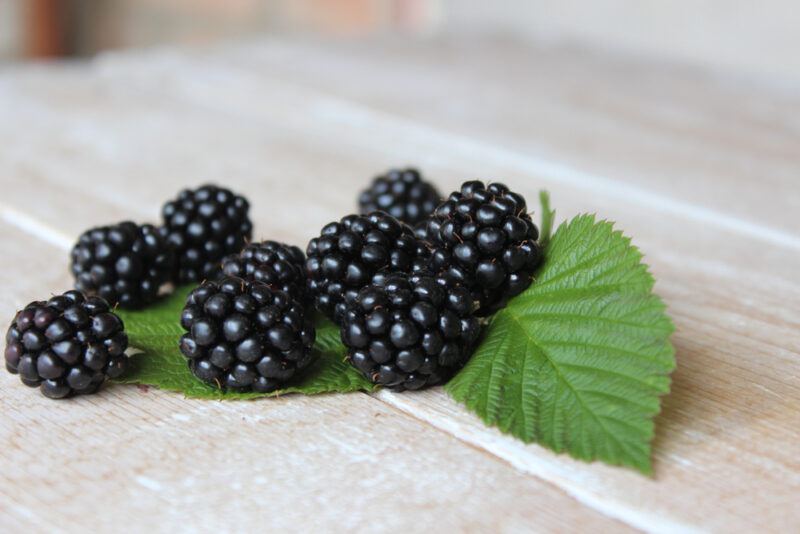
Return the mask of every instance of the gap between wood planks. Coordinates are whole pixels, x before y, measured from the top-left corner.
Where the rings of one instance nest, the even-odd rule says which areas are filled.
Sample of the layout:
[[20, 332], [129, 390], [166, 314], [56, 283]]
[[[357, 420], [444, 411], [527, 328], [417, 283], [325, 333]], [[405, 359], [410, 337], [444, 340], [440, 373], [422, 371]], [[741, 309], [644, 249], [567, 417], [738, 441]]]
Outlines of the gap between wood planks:
[[[459, 431], [459, 424], [431, 414], [421, 413], [400, 396], [387, 391], [381, 391], [373, 394], [363, 393], [384, 404], [406, 417], [410, 417], [456, 439], [465, 445], [479, 450], [507, 464], [526, 475], [535, 477], [553, 486], [583, 505], [605, 516], [619, 521], [635, 529], [657, 532], [696, 532], [696, 528], [689, 524], [678, 522], [663, 516], [656, 516], [651, 512], [642, 512], [615, 499], [607, 499], [594, 492], [586, 490], [568, 478], [556, 461], [544, 459], [531, 461], [532, 455], [521, 458], [510, 449], [503, 446], [504, 442], [513, 438], [488, 434], [471, 436]], [[60, 230], [33, 218], [16, 208], [0, 203], [0, 218], [7, 223], [47, 243], [67, 252], [72, 248], [74, 239]]]
[[613, 499], [605, 499], [598, 493], [586, 490], [580, 485], [569, 481], [561, 474], [554, 462], [547, 460], [540, 460], [531, 455], [521, 457], [505, 446], [506, 441], [517, 439], [506, 435], [474, 437], [461, 432], [459, 423], [443, 418], [432, 417], [427, 412], [418, 410], [413, 404], [402, 398], [402, 394], [397, 394], [387, 390], [380, 390], [370, 395], [409, 416], [436, 429], [454, 437], [464, 443], [500, 459], [520, 471], [550, 483], [580, 503], [606, 516], [620, 521], [631, 527], [649, 532], [670, 533], [691, 533], [704, 531], [692, 525], [674, 520], [651, 511], [642, 511]]

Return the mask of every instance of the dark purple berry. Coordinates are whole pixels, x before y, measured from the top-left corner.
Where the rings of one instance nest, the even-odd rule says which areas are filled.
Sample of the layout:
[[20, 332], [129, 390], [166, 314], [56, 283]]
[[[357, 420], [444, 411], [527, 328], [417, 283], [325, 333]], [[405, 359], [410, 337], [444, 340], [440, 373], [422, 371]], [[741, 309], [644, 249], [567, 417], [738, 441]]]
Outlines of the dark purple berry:
[[[82, 234], [71, 252], [71, 267], [77, 289], [86, 293], [98, 295], [112, 304], [132, 308], [144, 306], [156, 300], [162, 287], [172, 280], [175, 267], [175, 253], [153, 225], [140, 225], [127, 221], [115, 225], [93, 228]], [[79, 312], [80, 307], [73, 307], [69, 315], [65, 314], [65, 319], [80, 327], [85, 319]]]
[[541, 250], [537, 242], [538, 230], [528, 214], [525, 200], [501, 183], [485, 184], [479, 180], [463, 183], [460, 191], [453, 193], [434, 211], [424, 227], [416, 233], [431, 244], [430, 269], [439, 276], [464, 286], [470, 291], [471, 299], [479, 303], [478, 315], [488, 315], [503, 307], [509, 299], [525, 290], [531, 284], [533, 274], [542, 259]]
[[[224, 276], [241, 278], [250, 281], [261, 282], [272, 287], [286, 292], [302, 302], [306, 302], [306, 289], [305, 256], [299, 248], [274, 241], [266, 241], [258, 243], [248, 244], [240, 253], [228, 256], [222, 261], [222, 272]], [[250, 308], [245, 303], [243, 306]]]
[[248, 216], [249, 204], [245, 198], [234, 194], [230, 190], [212, 185], [206, 185], [194, 190], [184, 190], [173, 200], [166, 203], [162, 208], [163, 224], [159, 232], [176, 251], [177, 267], [175, 273], [175, 280], [179, 285], [217, 277], [220, 272], [223, 258], [231, 254], [238, 254], [252, 235], [252, 224]]
[[226, 277], [216, 281], [206, 281], [190, 293], [181, 316], [181, 326], [188, 332], [181, 338], [180, 349], [189, 361], [189, 367], [196, 376], [211, 385], [226, 390], [266, 393], [280, 388], [312, 362], [312, 348], [315, 336], [314, 328], [301, 302], [279, 289], [261, 282]]
[[433, 185], [423, 179], [417, 169], [394, 169], [374, 179], [370, 187], [362, 192], [359, 197], [359, 207], [361, 215], [376, 211], [383, 211], [400, 221], [413, 226], [425, 220], [434, 210], [441, 201], [440, 195]]
[[346, 306], [354, 300], [360, 290], [383, 271], [414, 272], [424, 267], [427, 262], [428, 252], [425, 244], [415, 237], [412, 229], [384, 212], [374, 212], [367, 215], [348, 215], [339, 222], [327, 225], [323, 228], [320, 236], [311, 240], [308, 245], [306, 266], [308, 277], [308, 289], [316, 307], [336, 322], [340, 322]]
[[479, 333], [479, 322], [473, 314], [468, 290], [443, 279], [438, 280], [425, 272], [413, 273], [388, 273], [362, 289], [355, 300], [346, 307], [341, 327], [342, 341], [348, 349], [348, 358], [353, 365], [373, 382], [399, 390], [421, 388], [440, 383], [448, 378], [465, 364], [472, 352]]
[[109, 310], [108, 304], [98, 297], [86, 297], [78, 291], [69, 291], [48, 301], [34, 301], [17, 313], [6, 334], [5, 362], [8, 372], [19, 374], [23, 384], [32, 387], [40, 387], [42, 394], [50, 398], [62, 398], [78, 394], [86, 394], [96, 392], [107, 377], [119, 377], [127, 359], [124, 354], [128, 342], [122, 321]]

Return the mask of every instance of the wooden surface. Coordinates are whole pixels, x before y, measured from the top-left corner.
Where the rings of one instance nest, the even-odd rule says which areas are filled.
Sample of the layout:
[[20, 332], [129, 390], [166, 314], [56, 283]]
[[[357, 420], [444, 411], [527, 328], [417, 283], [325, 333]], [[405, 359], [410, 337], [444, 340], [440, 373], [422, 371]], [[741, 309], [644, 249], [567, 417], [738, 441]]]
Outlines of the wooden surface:
[[99, 529], [229, 531], [246, 529], [464, 531], [800, 531], [800, 195], [800, 98], [794, 93], [680, 68], [554, 49], [531, 49], [500, 41], [343, 44], [271, 40], [191, 52], [168, 50], [106, 55], [88, 64], [21, 66], [0, 71], [0, 251], [2, 255], [0, 315], [9, 321], [17, 307], [70, 287], [66, 252], [77, 235], [89, 226], [127, 219], [156, 221], [161, 203], [182, 187], [215, 180], [249, 196], [257, 237], [285, 240], [302, 246], [322, 225], [352, 210], [357, 191], [373, 175], [395, 165], [417, 164], [446, 191], [471, 178], [502, 180], [532, 199], [540, 188], [549, 189], [560, 220], [588, 210], [615, 221], [644, 252], [675, 322], [678, 367], [657, 423], [653, 478], [599, 464], [586, 464], [501, 435], [450, 400], [442, 391], [286, 397], [258, 402], [200, 402], [152, 389], [113, 385], [90, 397], [55, 403], [22, 386], [16, 376], [0, 375], [0, 511], [4, 530], [73, 531], [88, 525]]

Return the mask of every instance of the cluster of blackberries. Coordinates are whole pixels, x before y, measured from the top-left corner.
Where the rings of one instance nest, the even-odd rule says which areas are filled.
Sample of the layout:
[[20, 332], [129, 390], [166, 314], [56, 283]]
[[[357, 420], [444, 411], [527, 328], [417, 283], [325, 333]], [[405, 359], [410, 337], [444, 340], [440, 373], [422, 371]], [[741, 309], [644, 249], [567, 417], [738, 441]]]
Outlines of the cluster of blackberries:
[[[6, 367], [10, 372], [19, 374], [26, 385], [39, 386], [45, 396], [57, 398], [96, 391], [106, 378], [119, 376], [125, 368], [127, 339], [121, 319], [112, 311], [112, 307], [141, 308], [152, 303], [171, 286], [219, 276], [224, 256], [240, 252], [251, 236], [252, 226], [248, 214], [249, 202], [227, 189], [209, 185], [193, 190], [186, 190], [164, 205], [162, 226], [139, 225], [129, 221], [90, 229], [81, 235], [71, 251], [71, 267], [76, 289], [44, 301], [33, 301], [17, 314], [7, 333], [5, 355]], [[295, 278], [301, 278], [302, 253], [294, 252]]]
[[397, 390], [417, 389], [444, 382], [466, 363], [480, 336], [480, 317], [495, 312], [528, 286], [541, 259], [537, 229], [527, 212], [525, 200], [500, 183], [467, 182], [445, 200], [415, 169], [405, 169], [379, 175], [359, 197], [360, 215], [350, 215], [327, 225], [309, 242], [305, 256], [299, 248], [274, 241], [250, 243], [252, 231], [248, 200], [226, 189], [211, 185], [184, 191], [163, 206], [161, 227], [126, 222], [94, 228], [82, 234], [71, 252], [71, 267], [77, 291], [30, 304], [17, 314], [7, 333], [6, 368], [53, 399], [97, 390], [106, 377], [120, 376], [125, 366], [126, 336], [122, 322], [109, 306], [145, 307], [177, 284], [199, 283], [188, 296], [179, 321], [185, 332], [178, 343], [191, 371], [203, 381], [222, 390], [269, 392], [281, 387], [312, 363], [315, 332], [311, 316], [314, 309], [330, 317], [340, 328], [349, 361], [371, 381]]
[[524, 198], [498, 183], [467, 182], [442, 203], [437, 191], [414, 170], [393, 170], [379, 177], [358, 197], [362, 216], [351, 215], [324, 227], [319, 237], [312, 239], [307, 248], [308, 289], [317, 307], [339, 325], [350, 362], [373, 382], [398, 390], [416, 389], [444, 382], [466, 363], [476, 344], [480, 331], [477, 317], [486, 316], [503, 307], [509, 299], [528, 287], [541, 259], [537, 229], [528, 214]]
[[76, 288], [88, 294], [101, 296], [113, 306], [139, 308], [153, 303], [168, 284], [188, 284], [218, 276], [223, 258], [230, 254], [239, 253], [252, 234], [252, 224], [248, 215], [249, 205], [246, 199], [227, 190], [210, 184], [194, 190], [184, 190], [177, 197], [163, 205], [163, 224], [157, 228], [149, 224], [139, 225], [129, 221], [90, 229], [80, 236], [71, 253], [72, 267]]

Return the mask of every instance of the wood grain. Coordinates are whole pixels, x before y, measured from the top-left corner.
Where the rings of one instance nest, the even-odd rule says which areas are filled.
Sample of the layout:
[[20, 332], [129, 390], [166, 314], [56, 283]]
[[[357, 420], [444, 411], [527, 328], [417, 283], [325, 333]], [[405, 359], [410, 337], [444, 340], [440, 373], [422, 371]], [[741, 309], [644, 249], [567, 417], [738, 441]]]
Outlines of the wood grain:
[[800, 100], [796, 92], [771, 91], [733, 79], [718, 77], [680, 66], [604, 57], [573, 50], [524, 47], [500, 40], [462, 40], [435, 47], [391, 40], [368, 47], [357, 45], [323, 46], [281, 42], [233, 48], [219, 58], [221, 64], [251, 73], [270, 73], [269, 77], [295, 81], [392, 115], [437, 128], [437, 134], [493, 143], [494, 148], [590, 170], [591, 177], [609, 177], [633, 191], [642, 189], [660, 196], [662, 205], [673, 199], [798, 233], [800, 224], [780, 209], [767, 210], [749, 200], [756, 196], [776, 207], [796, 210], [800, 205], [796, 173], [800, 160]]
[[[482, 47], [466, 44], [407, 49], [381, 43], [367, 49], [300, 44], [280, 41], [193, 53], [157, 52], [108, 56], [88, 66], [19, 69], [0, 77], [0, 100], [16, 104], [0, 109], [0, 174], [5, 186], [0, 212], [13, 225], [63, 247], [87, 226], [126, 218], [155, 219], [162, 200], [180, 187], [212, 180], [226, 183], [251, 197], [257, 235], [302, 244], [325, 223], [351, 210], [356, 192], [370, 176], [392, 165], [418, 163], [445, 191], [474, 176], [502, 179], [532, 199], [539, 187], [549, 188], [561, 219], [588, 210], [617, 221], [643, 250], [677, 326], [678, 371], [657, 423], [653, 480], [624, 470], [580, 463], [498, 434], [436, 390], [419, 394], [331, 397], [324, 400], [287, 398], [289, 420], [311, 424], [306, 440], [334, 423], [319, 411], [343, 409], [348, 421], [362, 423], [348, 403], [368, 406], [442, 443], [432, 454], [443, 467], [425, 474], [422, 490], [409, 485], [396, 494], [425, 500], [449, 478], [448, 450], [484, 452], [469, 460], [470, 469], [488, 469], [523, 488], [501, 492], [484, 513], [505, 518], [516, 507], [501, 508], [515, 491], [547, 493], [553, 523], [511, 519], [498, 528], [601, 527], [604, 516], [643, 530], [795, 530], [800, 516], [792, 504], [800, 493], [800, 325], [796, 212], [799, 191], [792, 176], [798, 172], [796, 100], [781, 94], [707, 78], [684, 71], [575, 55], [570, 51], [529, 50], [502, 43]], [[141, 395], [114, 387], [97, 410], [120, 404], [127, 413], [145, 409], [162, 418], [167, 408], [196, 406], [173, 395], [150, 391], [157, 403], [143, 408]], [[333, 507], [332, 487], [310, 484], [303, 489]], [[186, 492], [206, 505], [222, 495], [203, 485]], [[7, 303], [31, 300], [25, 288], [5, 285]], [[4, 378], [3, 388], [29, 403], [32, 395]], [[325, 471], [324, 459], [341, 454], [329, 449], [305, 473]], [[340, 476], [356, 493], [370, 486], [358, 477]], [[594, 104], [591, 113], [567, 96], [577, 91]], [[388, 436], [406, 451], [419, 449], [399, 433]], [[477, 505], [457, 503], [464, 498], [459, 487], [447, 502], [459, 509]], [[289, 422], [275, 438], [296, 444]], [[248, 415], [282, 409], [247, 403]], [[163, 461], [149, 464], [149, 478], [156, 480]], [[391, 64], [415, 80], [401, 84]], [[355, 441], [370, 441], [377, 432], [372, 426]], [[506, 70], [490, 65], [492, 57], [505, 57]], [[393, 469], [410, 469], [411, 451]], [[202, 438], [203, 430], [186, 428], [186, 436]], [[162, 437], [157, 450], [179, 438]], [[23, 242], [11, 229], [8, 243]], [[444, 527], [467, 528], [454, 519]], [[54, 505], [54, 518], [68, 512]], [[168, 478], [171, 492], [181, 479]], [[515, 468], [498, 468], [498, 458]], [[165, 422], [158, 432], [173, 432]]]

